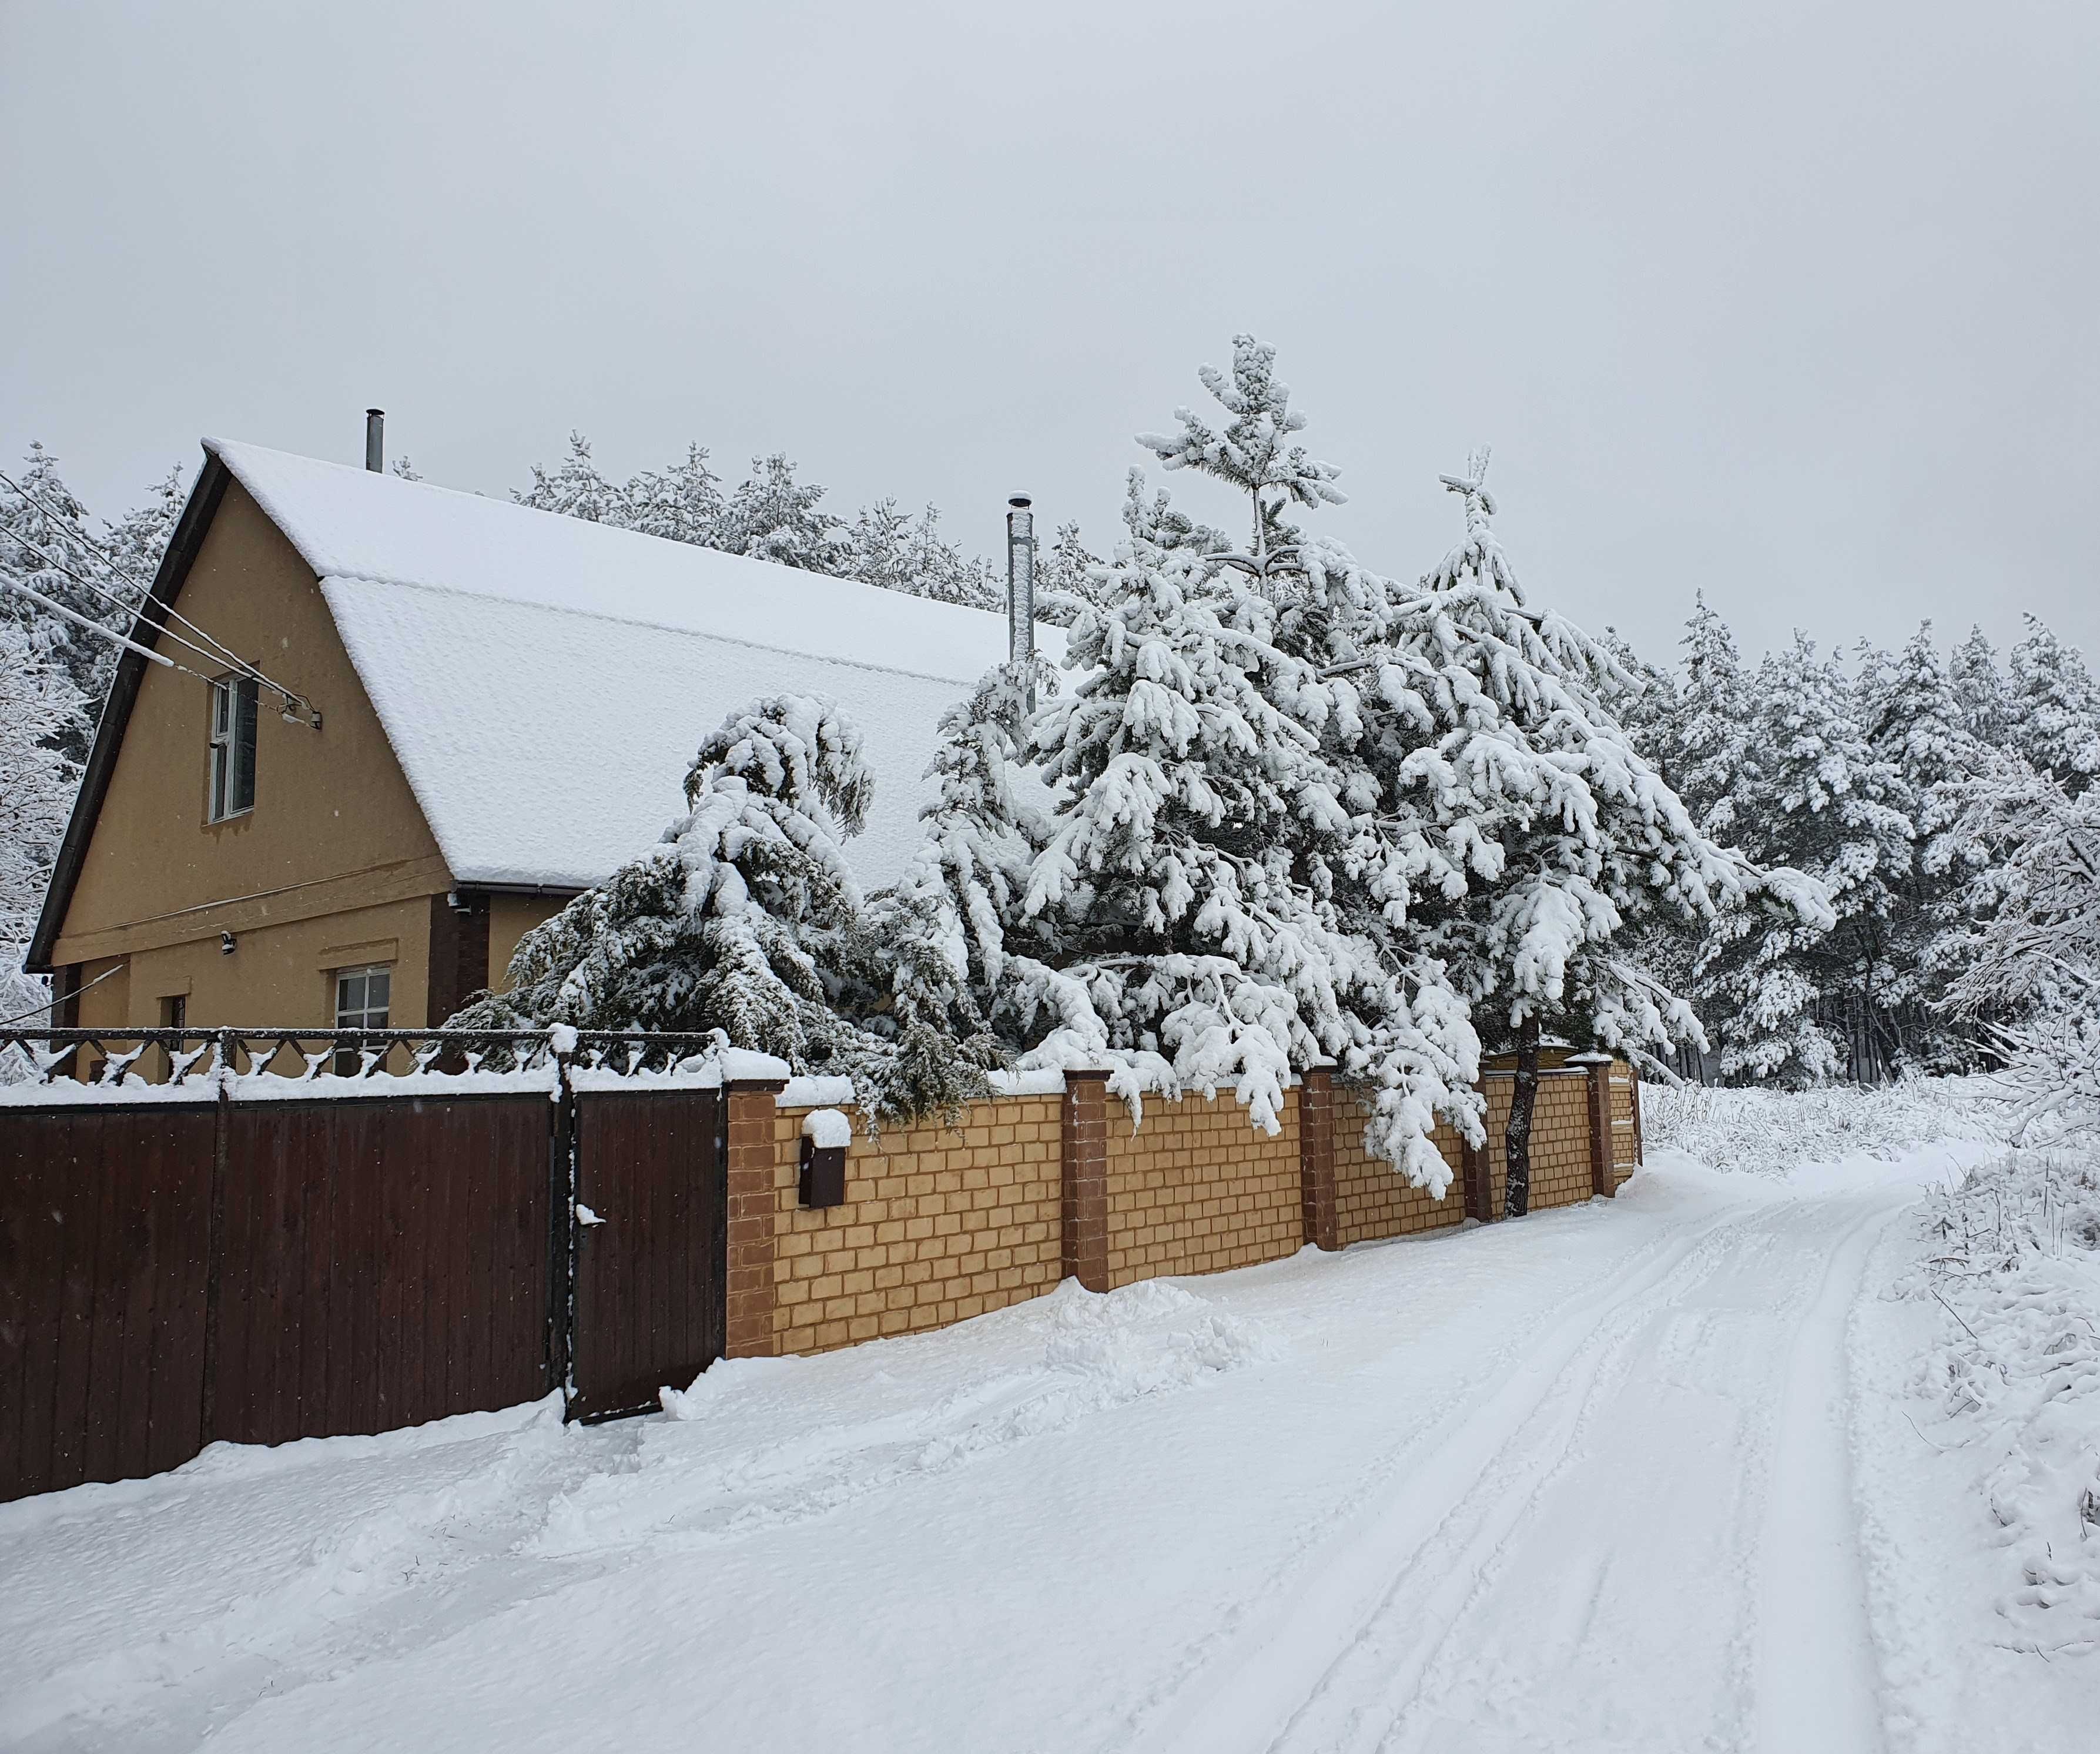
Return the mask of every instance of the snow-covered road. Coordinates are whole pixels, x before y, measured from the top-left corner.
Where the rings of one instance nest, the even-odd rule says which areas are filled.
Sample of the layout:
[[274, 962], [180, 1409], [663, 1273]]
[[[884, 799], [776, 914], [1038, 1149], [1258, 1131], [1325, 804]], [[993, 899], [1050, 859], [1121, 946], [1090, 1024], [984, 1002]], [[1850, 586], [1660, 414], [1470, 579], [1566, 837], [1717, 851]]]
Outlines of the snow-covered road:
[[1092, 1297], [1073, 1290], [954, 1330], [818, 1359], [718, 1367], [668, 1417], [578, 1430], [527, 1410], [389, 1437], [210, 1454], [174, 1476], [0, 1507], [0, 1743], [14, 1749], [477, 1749], [1344, 1750], [1740, 1749], [1776, 1754], [1917, 1747], [2071, 1748], [2053, 1717], [1970, 1725], [1891, 1709], [1889, 1677], [2013, 1659], [1965, 1645], [1966, 1619], [1948, 1615], [1946, 1650], [1888, 1651], [1860, 1544], [1861, 1449], [1885, 1462], [1894, 1385], [1857, 1381], [1858, 1316], [1917, 1239], [1899, 1216], [1961, 1147], [1789, 1186], [1670, 1164], [1643, 1173], [1619, 1200], [1498, 1226]]

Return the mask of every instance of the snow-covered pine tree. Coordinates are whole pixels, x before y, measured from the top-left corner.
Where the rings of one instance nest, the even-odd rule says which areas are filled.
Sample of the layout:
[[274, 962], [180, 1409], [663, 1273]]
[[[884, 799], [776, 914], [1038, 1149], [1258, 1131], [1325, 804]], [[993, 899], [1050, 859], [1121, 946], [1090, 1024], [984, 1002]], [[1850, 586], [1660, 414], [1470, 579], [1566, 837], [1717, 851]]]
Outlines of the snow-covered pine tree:
[[903, 513], [894, 499], [885, 497], [863, 509], [846, 531], [836, 566], [845, 575], [902, 593], [984, 608], [998, 608], [1004, 603], [1004, 583], [995, 583], [983, 560], [971, 560], [939, 536], [939, 510], [929, 503], [915, 518]]
[[107, 537], [101, 545], [120, 581], [117, 587], [140, 602], [150, 590], [188, 497], [182, 466], [178, 464], [152, 487], [148, 499], [107, 527]]
[[1462, 1004], [1439, 981], [1410, 991], [1368, 939], [1348, 931], [1302, 873], [1295, 847], [1322, 836], [1340, 853], [1354, 832], [1316, 728], [1335, 703], [1317, 673], [1275, 644], [1276, 603], [1213, 554], [1218, 537], [1146, 497], [1135, 471], [1125, 510], [1128, 537], [1067, 641], [1073, 692], [1045, 707], [1035, 728], [1042, 777], [1063, 802], [1030, 872], [1021, 914], [1045, 952], [1019, 1000], [1032, 1063], [1111, 1063], [1118, 1091], [1232, 1089], [1256, 1125], [1275, 1128], [1292, 1071], [1330, 1061], [1375, 1092], [1369, 1143], [1418, 1184], [1443, 1192], [1450, 1173], [1427, 1139], [1439, 1113], [1471, 1121], [1476, 1046]]
[[1087, 549], [1077, 520], [1068, 520], [1057, 527], [1052, 545], [1038, 553], [1035, 595], [1038, 620], [1060, 626], [1070, 626], [1095, 588], [1094, 571], [1102, 564], [1100, 558]]
[[533, 485], [528, 491], [512, 493], [515, 502], [539, 510], [623, 528], [630, 524], [629, 510], [623, 489], [604, 478], [593, 459], [589, 441], [578, 431], [570, 434], [568, 456], [552, 471], [532, 465]]
[[1436, 850], [1437, 883], [1419, 886], [1410, 908], [1410, 929], [1445, 957], [1489, 1040], [1516, 1053], [1516, 1093], [1505, 1139], [1511, 1214], [1528, 1209], [1530, 1123], [1542, 1029], [1548, 1024], [1582, 1044], [1642, 1055], [1701, 1035], [1690, 1005], [1641, 967], [1629, 947], [1665, 917], [1703, 922], [1753, 893], [1789, 906], [1814, 904], [1790, 873], [1760, 873], [1716, 846], [1629, 739], [1607, 704], [1630, 685], [1603, 647], [1558, 616], [1531, 609], [1493, 531], [1484, 450], [1444, 483], [1464, 504], [1465, 537], [1416, 589], [1394, 591], [1379, 696], [1418, 730], [1383, 779], [1382, 832]]
[[721, 546], [725, 505], [718, 479], [708, 466], [708, 452], [696, 444], [689, 444], [685, 457], [666, 470], [644, 470], [629, 481], [621, 497], [624, 527], [660, 538], [708, 546]]
[[2053, 773], [2036, 771], [2010, 751], [1990, 751], [1977, 774], [1949, 789], [1960, 806], [1958, 833], [1988, 849], [1991, 857], [1973, 886], [1971, 935], [1949, 996], [1953, 1010], [1981, 1027], [2006, 1063], [2004, 1077], [2023, 1099], [2027, 1118], [2089, 1133], [2100, 1110], [2100, 787], [2089, 786], [2074, 797]]
[[2012, 648], [2009, 741], [2036, 771], [2053, 773], [2071, 797], [2082, 793], [2100, 771], [2100, 693], [2080, 651], [2060, 640], [2037, 616], [2027, 614], [2027, 636]]
[[857, 886], [836, 837], [859, 831], [873, 791], [857, 731], [831, 701], [786, 694], [758, 701], [730, 718], [703, 744], [685, 781], [690, 813], [668, 828], [661, 842], [523, 938], [509, 968], [510, 992], [481, 996], [452, 1020], [460, 1027], [576, 1027], [721, 1032], [729, 1045], [782, 1057], [799, 1071], [849, 1076], [872, 1111], [889, 1116], [951, 1111], [988, 1089], [983, 1068], [999, 1057], [988, 1040], [942, 1035], [946, 1020], [919, 1009], [902, 1018], [880, 1014], [893, 989], [890, 950], [870, 933]]
[[1856, 691], [1835, 661], [1820, 658], [1807, 636], [1798, 633], [1790, 647], [1767, 656], [1755, 676], [1753, 737], [1730, 826], [1735, 846], [1758, 864], [1798, 868], [1820, 885], [1831, 912], [1815, 921], [1748, 909], [1718, 920], [1701, 952], [1698, 977], [1702, 1008], [1720, 1036], [1722, 1075], [1795, 1085], [1821, 1083], [1845, 1073], [1870, 1079], [1894, 1069], [1902, 1054], [1885, 1002], [1895, 988], [1889, 934], [1911, 866], [1912, 832], [1907, 789], [1895, 762], [1877, 757], [1858, 715]]
[[[113, 572], [100, 544], [90, 534], [87, 510], [65, 485], [52, 455], [33, 442], [20, 470], [11, 471], [20, 489], [0, 482], [0, 575], [114, 632], [126, 630], [142, 591]], [[68, 722], [62, 747], [70, 759], [81, 760], [115, 671], [119, 647], [14, 590], [0, 590], [0, 621], [24, 630], [31, 650], [49, 656], [88, 705], [84, 714]]]
[[840, 520], [822, 508], [824, 487], [796, 480], [794, 463], [783, 453], [753, 459], [751, 475], [736, 489], [724, 510], [719, 546], [729, 551], [809, 571], [829, 573], [840, 570], [846, 539]]
[[0, 1018], [38, 1023], [37, 1011], [49, 1001], [46, 983], [24, 974], [22, 966], [77, 784], [78, 769], [60, 752], [68, 731], [82, 718], [82, 698], [54, 659], [35, 648], [26, 630], [12, 622], [0, 622]]
[[1304, 413], [1290, 409], [1289, 388], [1274, 376], [1275, 347], [1261, 344], [1251, 334], [1235, 335], [1230, 374], [1207, 364], [1199, 369], [1199, 380], [1230, 418], [1215, 430], [1188, 407], [1176, 409], [1179, 432], [1139, 435], [1138, 442], [1155, 453], [1167, 471], [1189, 468], [1214, 477], [1250, 496], [1252, 532], [1247, 554], [1259, 562], [1290, 546], [1295, 535], [1283, 524], [1284, 514], [1292, 504], [1311, 510], [1321, 503], [1345, 504], [1346, 497], [1334, 484], [1339, 470], [1315, 459], [1290, 439], [1308, 424]]

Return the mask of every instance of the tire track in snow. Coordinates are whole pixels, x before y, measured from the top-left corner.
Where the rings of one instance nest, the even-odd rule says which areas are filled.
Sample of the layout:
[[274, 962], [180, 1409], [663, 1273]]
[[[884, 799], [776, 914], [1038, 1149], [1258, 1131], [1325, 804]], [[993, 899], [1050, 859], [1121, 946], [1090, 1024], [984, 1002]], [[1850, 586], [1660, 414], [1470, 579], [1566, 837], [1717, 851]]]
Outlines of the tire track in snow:
[[[1735, 1210], [1637, 1262], [1606, 1291], [1558, 1311], [1546, 1342], [1528, 1353], [1486, 1398], [1407, 1446], [1407, 1452], [1426, 1452], [1401, 1490], [1348, 1518], [1253, 1612], [1132, 1742], [1143, 1754], [1251, 1754], [1274, 1748], [1373, 1624], [1427, 1561], [1457, 1549], [1423, 1591], [1449, 1615], [1462, 1608], [1480, 1568], [1520, 1522], [1533, 1496], [1496, 1466], [1514, 1449], [1522, 1448], [1541, 1412], [1565, 1385], [1576, 1388], [1571, 1410], [1555, 1420], [1543, 1456], [1524, 1469], [1524, 1480], [1548, 1474], [1574, 1439], [1588, 1396], [1616, 1347], [1598, 1338], [1618, 1318], [1665, 1306], [1718, 1265], [1722, 1236], [1755, 1215]], [[1433, 1645], [1417, 1652], [1414, 1677], [1435, 1653]]]
[[1869, 1754], [1884, 1746], [1882, 1711], [1873, 1678], [1881, 1672], [1869, 1624], [1864, 1571], [1858, 1546], [1858, 1522], [1846, 1412], [1850, 1386], [1846, 1341], [1848, 1317], [1861, 1291], [1868, 1255], [1901, 1206], [1899, 1203], [1864, 1213], [1832, 1252], [1812, 1304], [1797, 1332], [1789, 1359], [1762, 1535], [1755, 1692], [1756, 1746], [1766, 1754]]

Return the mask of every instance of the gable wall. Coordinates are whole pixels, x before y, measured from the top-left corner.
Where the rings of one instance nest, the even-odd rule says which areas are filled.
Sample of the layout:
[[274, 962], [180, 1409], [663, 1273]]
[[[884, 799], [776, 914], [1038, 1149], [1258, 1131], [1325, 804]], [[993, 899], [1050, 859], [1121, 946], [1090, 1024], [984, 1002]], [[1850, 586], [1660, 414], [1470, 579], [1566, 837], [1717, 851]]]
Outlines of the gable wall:
[[[308, 695], [323, 710], [323, 730], [285, 722], [266, 692], [258, 716], [255, 809], [223, 824], [207, 821], [208, 689], [196, 677], [148, 665], [54, 953], [55, 963], [82, 965], [86, 979], [126, 956], [132, 970], [82, 996], [79, 1020], [89, 1027], [157, 1023], [159, 998], [189, 983], [191, 1023], [321, 1023], [333, 1014], [324, 953], [339, 947], [395, 942], [395, 1021], [410, 1026], [422, 1021], [431, 895], [450, 886], [446, 865], [341, 643], [315, 577], [238, 483], [231, 483], [178, 599], [176, 607], [271, 674]], [[212, 666], [164, 639], [162, 650], [203, 671]], [[220, 933], [236, 933], [235, 954], [220, 955]]]

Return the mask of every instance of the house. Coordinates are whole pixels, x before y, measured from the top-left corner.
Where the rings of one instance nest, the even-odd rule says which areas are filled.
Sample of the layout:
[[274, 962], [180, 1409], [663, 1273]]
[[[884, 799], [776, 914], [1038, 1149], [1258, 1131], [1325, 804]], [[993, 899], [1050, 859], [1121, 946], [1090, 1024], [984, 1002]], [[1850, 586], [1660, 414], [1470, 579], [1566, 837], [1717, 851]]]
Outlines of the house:
[[[696, 746], [728, 712], [763, 693], [826, 693], [860, 725], [878, 787], [868, 827], [846, 850], [866, 887], [893, 878], [911, 850], [940, 715], [1008, 652], [1005, 617], [530, 510], [509, 502], [245, 444], [206, 440], [206, 461], [155, 581], [136, 638], [189, 667], [171, 669], [126, 652], [95, 740], [28, 961], [55, 977], [60, 1023], [113, 1029], [156, 1026], [427, 1027], [502, 974], [522, 934], [655, 840], [683, 805], [682, 783]], [[268, 679], [261, 683], [177, 643], [198, 628]], [[1053, 661], [1061, 643], [1047, 626], [1037, 637]]]

